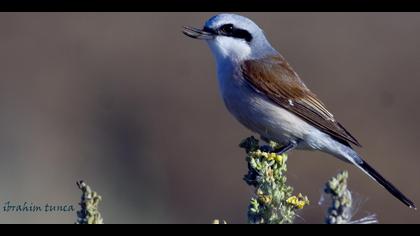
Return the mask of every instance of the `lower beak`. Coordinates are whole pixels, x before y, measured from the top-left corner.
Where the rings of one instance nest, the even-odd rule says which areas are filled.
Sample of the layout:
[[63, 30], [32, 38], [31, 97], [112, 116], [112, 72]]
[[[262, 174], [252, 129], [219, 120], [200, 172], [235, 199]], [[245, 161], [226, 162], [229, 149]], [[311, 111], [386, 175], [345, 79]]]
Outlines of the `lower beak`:
[[182, 32], [187, 36], [196, 39], [205, 40], [209, 40], [214, 38], [214, 34], [213, 34], [209, 32], [204, 31], [204, 30], [192, 27], [184, 26]]

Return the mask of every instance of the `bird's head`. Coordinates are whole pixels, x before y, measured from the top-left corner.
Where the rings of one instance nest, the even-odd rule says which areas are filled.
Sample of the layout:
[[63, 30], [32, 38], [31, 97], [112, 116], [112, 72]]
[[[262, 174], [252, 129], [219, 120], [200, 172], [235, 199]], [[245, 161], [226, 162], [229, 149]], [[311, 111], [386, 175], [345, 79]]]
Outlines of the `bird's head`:
[[231, 60], [240, 61], [250, 59], [255, 59], [270, 55], [275, 55], [277, 52], [272, 47], [266, 38], [261, 28], [248, 18], [234, 14], [219, 14], [211, 18], [205, 23], [203, 28], [201, 29], [190, 27], [184, 27], [184, 34], [192, 38], [206, 40], [217, 61], [226, 60]]

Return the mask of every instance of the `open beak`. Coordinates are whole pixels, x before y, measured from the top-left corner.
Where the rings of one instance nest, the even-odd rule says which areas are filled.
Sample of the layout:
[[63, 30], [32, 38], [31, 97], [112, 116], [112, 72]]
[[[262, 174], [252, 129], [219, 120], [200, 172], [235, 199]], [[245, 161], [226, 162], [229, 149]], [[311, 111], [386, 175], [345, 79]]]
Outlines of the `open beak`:
[[187, 36], [196, 39], [205, 40], [209, 40], [214, 38], [216, 36], [211, 32], [205, 31], [205, 30], [192, 27], [184, 26], [182, 32]]

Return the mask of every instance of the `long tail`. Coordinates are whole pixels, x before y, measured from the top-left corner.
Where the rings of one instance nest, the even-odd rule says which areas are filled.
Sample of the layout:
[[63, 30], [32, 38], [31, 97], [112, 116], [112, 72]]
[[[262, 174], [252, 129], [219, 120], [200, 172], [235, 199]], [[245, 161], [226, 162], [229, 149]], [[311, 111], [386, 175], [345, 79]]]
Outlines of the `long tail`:
[[407, 206], [413, 209], [417, 209], [414, 203], [408, 198], [392, 184], [387, 180], [372, 167], [359, 156], [352, 148], [346, 146], [345, 153], [350, 156], [345, 157], [350, 159], [350, 162], [354, 164], [382, 186], [387, 190], [395, 197]]

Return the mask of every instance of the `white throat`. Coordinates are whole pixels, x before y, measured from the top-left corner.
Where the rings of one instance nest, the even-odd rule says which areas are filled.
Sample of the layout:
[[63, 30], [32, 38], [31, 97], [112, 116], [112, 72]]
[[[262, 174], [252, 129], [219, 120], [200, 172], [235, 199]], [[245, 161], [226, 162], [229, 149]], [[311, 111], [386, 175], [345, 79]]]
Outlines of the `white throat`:
[[213, 40], [208, 41], [208, 44], [218, 64], [229, 61], [230, 62], [240, 62], [251, 58], [251, 49], [250, 45], [243, 40], [227, 37], [217, 37]]

